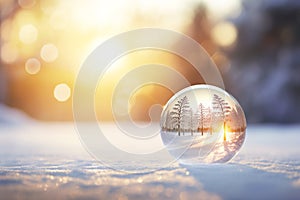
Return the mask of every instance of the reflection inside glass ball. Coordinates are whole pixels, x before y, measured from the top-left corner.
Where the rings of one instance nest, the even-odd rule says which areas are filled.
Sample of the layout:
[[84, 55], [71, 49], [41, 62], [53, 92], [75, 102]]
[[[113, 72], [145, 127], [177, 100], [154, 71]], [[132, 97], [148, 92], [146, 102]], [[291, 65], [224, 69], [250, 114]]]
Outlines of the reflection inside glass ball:
[[168, 102], [165, 106], [161, 118], [161, 137], [164, 144], [172, 156], [179, 159], [179, 163], [186, 164], [217, 163], [227, 162], [237, 154], [241, 147], [245, 139], [246, 121], [244, 113], [240, 105], [232, 96], [222, 89], [214, 86], [202, 84], [189, 87], [182, 90], [175, 94]]

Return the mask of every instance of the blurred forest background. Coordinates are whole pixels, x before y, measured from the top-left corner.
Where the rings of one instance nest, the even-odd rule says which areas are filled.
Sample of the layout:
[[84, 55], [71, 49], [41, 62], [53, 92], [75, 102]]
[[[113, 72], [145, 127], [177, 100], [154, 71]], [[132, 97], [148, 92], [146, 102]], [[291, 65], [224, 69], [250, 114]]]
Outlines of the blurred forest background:
[[[0, 0], [1, 12], [1, 44], [0, 83], [0, 102], [7, 105], [22, 110], [37, 120], [64, 121], [72, 120], [72, 92], [75, 79], [81, 64], [91, 51], [104, 40], [121, 32], [144, 27], [156, 27], [169, 29], [185, 33], [197, 41], [205, 48], [220, 70], [224, 78], [226, 90], [230, 92], [240, 103], [244, 109], [248, 122], [253, 123], [300, 123], [300, 2], [292, 0], [220, 0], [154, 1], [140, 0], [118, 1], [91, 0], [85, 1], [73, 0]], [[156, 52], [142, 51], [130, 56], [126, 61], [116, 63], [115, 72], [121, 76], [126, 67], [160, 60], [164, 60], [165, 64], [173, 67], [185, 76], [193, 84], [202, 83], [201, 76], [195, 74], [190, 65], [182, 59], [164, 52]], [[148, 111], [153, 104], [165, 104], [172, 94], [168, 89], [157, 86], [147, 86], [136, 93], [131, 108], [130, 112], [135, 120], [149, 120]], [[100, 104], [97, 108], [102, 120], [111, 120], [112, 116], [106, 105]], [[104, 94], [99, 94], [99, 99], [107, 97], [106, 93], [111, 92], [113, 83], [108, 82]], [[0, 108], [0, 115], [6, 114]], [[82, 98], [83, 104], [86, 99]]]

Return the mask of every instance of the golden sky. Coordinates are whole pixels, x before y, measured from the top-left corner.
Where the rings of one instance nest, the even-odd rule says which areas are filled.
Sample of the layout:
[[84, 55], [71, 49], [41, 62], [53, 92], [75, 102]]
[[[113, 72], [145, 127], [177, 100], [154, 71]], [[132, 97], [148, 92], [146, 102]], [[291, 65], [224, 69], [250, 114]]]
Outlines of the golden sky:
[[[218, 45], [227, 46], [234, 43], [236, 36], [236, 30], [232, 24], [220, 22], [221, 17], [238, 14], [241, 6], [239, 0], [189, 0], [185, 1], [177, 0], [167, 0], [163, 1], [155, 0], [130, 0], [124, 1], [108, 0], [89, 0], [85, 1], [75, 0], [20, 0], [16, 1], [10, 0], [0, 0], [1, 10], [1, 63], [7, 76], [6, 85], [8, 89], [5, 95], [5, 103], [20, 108], [36, 118], [48, 120], [68, 120], [72, 118], [72, 95], [73, 85], [80, 66], [93, 49], [107, 39], [117, 34], [134, 29], [148, 27], [164, 28], [182, 32], [188, 32], [193, 21], [195, 7], [202, 2], [207, 6], [209, 19], [212, 23], [212, 38]], [[112, 64], [112, 68], [108, 73], [106, 83], [105, 92], [100, 94], [96, 93], [96, 98], [105, 98], [110, 101], [111, 88], [116, 84], [120, 77], [130, 70], [146, 63], [158, 63], [174, 67], [187, 76], [192, 82], [202, 77], [190, 76], [189, 70], [183, 70], [181, 66], [188, 65], [185, 61], [165, 52], [139, 52], [121, 58]], [[129, 106], [134, 118], [148, 120], [147, 109], [153, 104], [164, 104], [173, 93], [158, 86], [148, 86], [143, 89], [137, 90], [129, 102], [136, 102]], [[96, 109], [104, 119], [111, 119], [110, 111], [96, 103]], [[215, 52], [215, 58], [223, 59], [222, 54]]]

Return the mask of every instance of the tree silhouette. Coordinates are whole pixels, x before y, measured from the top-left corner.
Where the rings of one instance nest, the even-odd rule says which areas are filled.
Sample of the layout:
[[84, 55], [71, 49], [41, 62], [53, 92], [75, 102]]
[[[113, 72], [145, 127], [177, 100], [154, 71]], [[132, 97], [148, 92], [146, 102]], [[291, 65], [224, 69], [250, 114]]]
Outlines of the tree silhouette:
[[196, 117], [198, 122], [197, 125], [198, 131], [201, 132], [201, 135], [205, 134], [203, 133], [209, 131], [212, 136], [212, 118], [212, 112], [210, 107], [205, 107], [201, 102], [198, 107], [197, 115]]
[[171, 118], [175, 128], [178, 132], [178, 136], [180, 136], [181, 130], [185, 121], [185, 116], [186, 116], [190, 108], [188, 99], [185, 95], [183, 98], [177, 101], [172, 109], [172, 110], [170, 113]]
[[212, 136], [212, 120], [213, 116], [212, 118], [212, 112], [210, 107], [208, 107], [207, 112], [206, 118], [206, 122], [208, 125], [209, 131]]
[[201, 135], [203, 135], [204, 131], [205, 115], [205, 108], [202, 103], [200, 103], [198, 109], [199, 114], [198, 125], [198, 130], [202, 131], [201, 132]]
[[229, 127], [231, 132], [235, 132], [239, 130], [238, 115], [235, 109], [232, 109], [228, 116], [228, 123], [227, 123]]
[[195, 116], [194, 118], [194, 113], [192, 109], [190, 109], [189, 112], [189, 124], [188, 122], [189, 128], [188, 128], [190, 131], [192, 136], [193, 136], [194, 130], [195, 118], [194, 120]]
[[167, 111], [166, 117], [166, 121], [165, 119], [163, 126], [162, 124], [162, 129], [163, 131], [167, 131], [171, 130], [171, 120], [170, 111]]
[[240, 133], [244, 131], [246, 127], [246, 125], [245, 121], [243, 117], [243, 111], [242, 111], [240, 106], [238, 106], [234, 109], [232, 109], [228, 116], [228, 120], [230, 124], [230, 131], [233, 132], [238, 132]]
[[223, 134], [224, 138], [223, 138], [225, 142], [226, 140], [226, 129], [225, 131], [226, 123], [226, 119], [228, 116], [231, 110], [231, 108], [227, 102], [222, 98], [216, 94], [214, 94], [213, 101], [213, 109], [216, 110], [214, 111], [219, 110], [219, 112], [214, 113], [223, 120], [224, 133]]

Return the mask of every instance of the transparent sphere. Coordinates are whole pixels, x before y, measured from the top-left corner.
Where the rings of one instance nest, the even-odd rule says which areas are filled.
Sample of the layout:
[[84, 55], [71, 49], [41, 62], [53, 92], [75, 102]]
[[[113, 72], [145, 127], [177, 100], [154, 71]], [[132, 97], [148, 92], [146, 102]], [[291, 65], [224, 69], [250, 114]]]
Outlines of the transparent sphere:
[[218, 163], [227, 162], [237, 154], [241, 147], [245, 139], [246, 121], [244, 113], [240, 105], [232, 96], [222, 89], [214, 86], [202, 84], [204, 85], [195, 85], [184, 89], [175, 94], [167, 103], [163, 110], [161, 118], [161, 139], [171, 155], [178, 159], [180, 163], [185, 164]]

